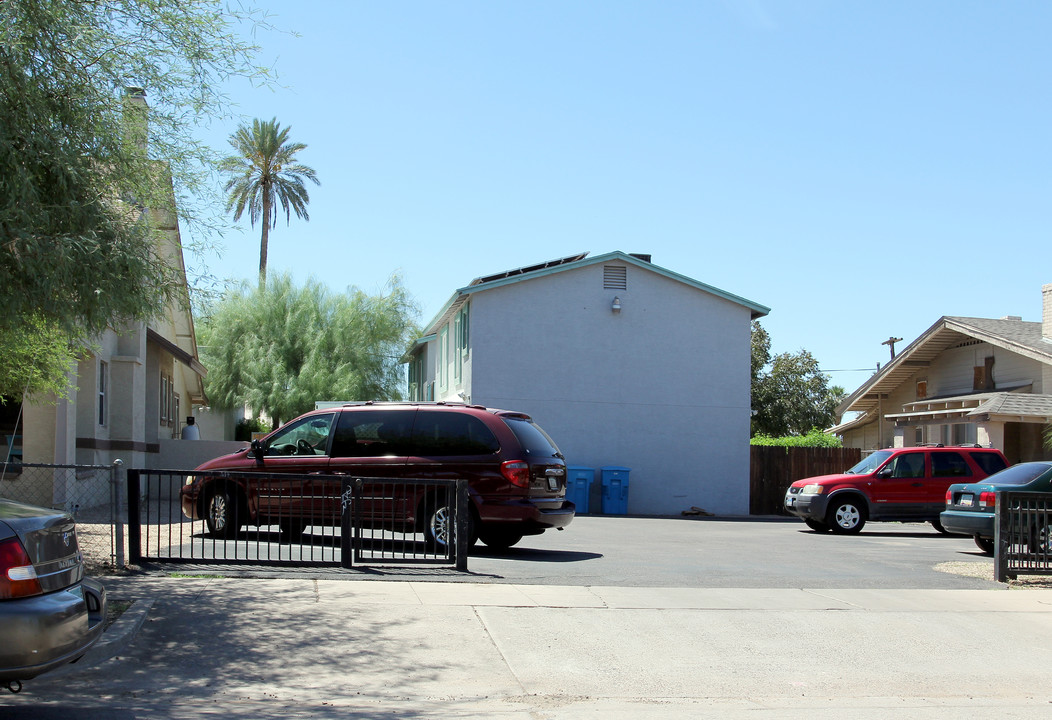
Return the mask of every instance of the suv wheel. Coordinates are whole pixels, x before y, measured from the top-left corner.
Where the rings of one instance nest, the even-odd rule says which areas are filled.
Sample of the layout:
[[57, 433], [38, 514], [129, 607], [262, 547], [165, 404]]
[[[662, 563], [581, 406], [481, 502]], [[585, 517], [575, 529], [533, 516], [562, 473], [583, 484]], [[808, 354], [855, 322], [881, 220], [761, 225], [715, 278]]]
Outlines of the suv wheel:
[[830, 532], [830, 527], [826, 524], [809, 518], [804, 520], [806, 524], [811, 530], [820, 533]]
[[848, 497], [843, 499], [836, 499], [829, 507], [826, 520], [828, 525], [835, 534], [856, 534], [860, 532], [866, 521], [866, 511], [864, 505], [856, 497]]

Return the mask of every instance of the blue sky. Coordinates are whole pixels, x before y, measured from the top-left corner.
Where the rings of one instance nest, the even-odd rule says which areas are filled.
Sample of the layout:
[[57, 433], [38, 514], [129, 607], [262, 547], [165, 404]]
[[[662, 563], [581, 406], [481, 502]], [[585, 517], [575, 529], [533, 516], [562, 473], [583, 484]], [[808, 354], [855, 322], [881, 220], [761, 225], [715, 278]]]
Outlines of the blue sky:
[[[273, 91], [232, 83], [229, 94], [244, 117], [276, 118], [309, 147], [299, 155], [323, 181], [311, 190], [310, 221], [282, 221], [271, 234], [269, 268], [319, 280], [337, 292], [351, 285], [376, 293], [398, 272], [428, 321], [454, 291], [475, 277], [584, 251], [650, 253], [656, 264], [772, 308], [764, 321], [776, 352], [808, 349], [849, 393], [871, 374], [889, 355], [881, 342], [893, 335], [911, 341], [943, 315], [1040, 319], [1042, 284], [1052, 282], [1049, 247], [1052, 211], [1052, 4], [1043, 2], [765, 0], [465, 2], [274, 2], [261, 2], [275, 25], [299, 34], [260, 33], [261, 60], [277, 68], [280, 86]], [[214, 275], [255, 281], [260, 233], [246, 222], [223, 239], [224, 255], [204, 258]], [[234, 127], [215, 123], [207, 139], [223, 149]]]

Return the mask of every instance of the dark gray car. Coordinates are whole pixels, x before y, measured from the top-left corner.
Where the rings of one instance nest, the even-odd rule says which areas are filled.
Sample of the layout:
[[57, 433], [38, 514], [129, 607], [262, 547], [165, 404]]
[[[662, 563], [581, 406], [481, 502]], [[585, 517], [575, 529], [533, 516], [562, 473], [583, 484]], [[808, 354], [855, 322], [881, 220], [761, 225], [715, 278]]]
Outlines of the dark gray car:
[[84, 576], [83, 558], [78, 545], [74, 520], [65, 512], [32, 506], [0, 498], [0, 650], [0, 681], [14, 692], [21, 688], [21, 682], [78, 659], [100, 638], [103, 629], [106, 607], [105, 590], [100, 583]]

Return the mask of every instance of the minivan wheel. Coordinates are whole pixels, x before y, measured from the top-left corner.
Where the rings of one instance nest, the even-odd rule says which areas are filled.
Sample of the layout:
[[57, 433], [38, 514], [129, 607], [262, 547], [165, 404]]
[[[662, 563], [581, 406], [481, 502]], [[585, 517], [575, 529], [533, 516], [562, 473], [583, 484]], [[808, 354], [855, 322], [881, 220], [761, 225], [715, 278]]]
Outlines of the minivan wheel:
[[837, 500], [829, 508], [827, 515], [827, 523], [833, 532], [839, 534], [856, 534], [860, 532], [866, 521], [865, 509], [857, 499], [853, 498], [842, 500]]
[[205, 500], [205, 512], [206, 524], [210, 534], [217, 537], [226, 538], [234, 538], [240, 529], [241, 522], [238, 496], [236, 492], [227, 487], [215, 487], [210, 491]]
[[[424, 500], [421, 507], [421, 514], [424, 518], [423, 534], [426, 546], [431, 549], [440, 549], [444, 550], [453, 538], [453, 529], [454, 516], [453, 509], [447, 505], [435, 505], [433, 498]], [[473, 511], [469, 513], [469, 524], [468, 547], [472, 547], [478, 538], [477, 530], [478, 524]]]
[[523, 533], [503, 528], [487, 528], [483, 527], [479, 533], [479, 537], [488, 547], [496, 549], [506, 549], [511, 547], [518, 543], [523, 537]]
[[279, 527], [282, 535], [282, 539], [286, 539], [290, 542], [298, 541], [302, 536], [306, 527], [306, 523], [303, 519], [293, 518], [284, 518], [279, 521]]
[[973, 538], [976, 545], [984, 554], [990, 555], [994, 555], [995, 549], [993, 539], [980, 537], [979, 535], [974, 535]]

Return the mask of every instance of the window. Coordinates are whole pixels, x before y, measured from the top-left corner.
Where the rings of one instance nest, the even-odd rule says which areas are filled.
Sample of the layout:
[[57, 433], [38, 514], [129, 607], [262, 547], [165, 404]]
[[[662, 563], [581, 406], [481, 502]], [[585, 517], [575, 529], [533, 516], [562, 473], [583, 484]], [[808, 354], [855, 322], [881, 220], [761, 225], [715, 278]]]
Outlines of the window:
[[927, 397], [927, 380], [918, 380], [916, 384], [916, 399], [920, 400]]
[[328, 448], [329, 433], [334, 417], [334, 413], [310, 416], [286, 426], [270, 439], [264, 453], [269, 456], [308, 455], [326, 455]]
[[893, 459], [889, 466], [891, 470], [891, 476], [894, 478], [923, 478], [925, 473], [925, 453], [921, 452], [914, 452], [900, 455]]
[[972, 459], [986, 474], [990, 475], [1005, 469], [1006, 464], [1000, 455], [992, 452], [973, 452], [969, 454]]
[[106, 397], [108, 382], [108, 363], [100, 360], [98, 375], [98, 424], [105, 427], [107, 418], [107, 397]]
[[418, 414], [412, 437], [412, 454], [426, 457], [476, 455], [490, 455], [497, 452], [500, 447], [496, 438], [483, 422], [477, 418], [466, 414], [451, 412], [426, 412], [422, 411]]
[[331, 451], [332, 457], [370, 457], [403, 456], [408, 453], [409, 437], [412, 428], [415, 411], [393, 410], [351, 410], [342, 412], [338, 420]]
[[160, 395], [159, 397], [160, 419], [160, 425], [168, 425], [172, 418], [173, 384], [170, 377], [162, 370], [160, 378]]
[[462, 376], [462, 368], [463, 360], [468, 354], [468, 339], [469, 333], [468, 306], [464, 305], [454, 318], [454, 353], [453, 357], [454, 371], [454, 377], [458, 382]]
[[932, 477], [961, 477], [970, 476], [971, 473], [966, 461], [962, 455], [956, 452], [931, 452], [932, 470]]
[[449, 365], [449, 349], [448, 326], [443, 327], [440, 333], [439, 348], [439, 388], [444, 390], [448, 385]]

